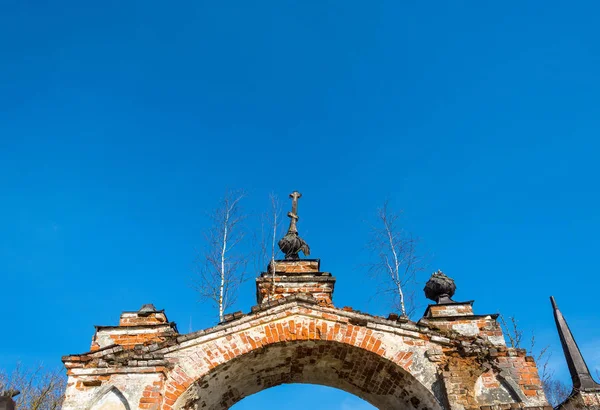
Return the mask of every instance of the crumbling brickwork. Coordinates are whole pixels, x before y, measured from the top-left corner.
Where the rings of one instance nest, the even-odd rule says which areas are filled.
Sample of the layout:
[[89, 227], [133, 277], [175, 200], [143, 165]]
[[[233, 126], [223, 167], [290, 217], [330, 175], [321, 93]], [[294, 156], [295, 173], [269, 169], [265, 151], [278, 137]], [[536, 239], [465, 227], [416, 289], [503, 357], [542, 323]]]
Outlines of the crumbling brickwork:
[[[257, 279], [257, 304], [246, 314], [239, 312], [226, 316], [224, 322], [212, 328], [184, 335], [178, 333], [175, 325], [168, 322], [164, 313], [147, 306], [137, 312], [124, 312], [118, 327], [97, 327], [91, 352], [63, 357], [70, 377], [63, 410], [151, 409], [155, 410], [226, 409], [249, 395], [283, 383], [312, 383], [338, 388], [362, 398], [380, 409], [450, 410], [501, 409], [505, 408], [550, 409], [542, 392], [535, 362], [521, 350], [507, 348], [494, 315], [474, 315], [471, 302], [430, 306], [421, 320], [414, 322], [392, 314], [386, 318], [369, 315], [349, 308], [336, 308], [332, 303], [334, 277], [328, 275], [323, 283], [318, 261], [278, 262], [274, 268]], [[319, 286], [305, 286], [304, 280], [312, 280]], [[275, 288], [268, 288], [274, 283], [273, 278], [280, 279]]]
[[257, 299], [259, 304], [265, 301], [270, 301], [280, 299], [292, 295], [310, 295], [324, 304], [328, 305], [332, 305], [332, 296], [336, 279], [329, 273], [320, 271], [320, 260], [295, 260], [283, 262], [279, 261], [269, 264], [268, 272], [263, 273], [256, 279], [257, 285]]
[[600, 410], [600, 391], [592, 392], [583, 392], [579, 391], [577, 392], [573, 392], [569, 398], [561, 405], [557, 408], [560, 410]]
[[145, 305], [139, 312], [123, 312], [120, 319], [119, 326], [96, 326], [96, 332], [92, 340], [91, 351], [96, 351], [104, 347], [115, 345], [131, 348], [137, 345], [143, 345], [152, 342], [159, 342], [178, 332], [175, 323], [169, 323], [164, 311], [156, 311], [153, 305]]

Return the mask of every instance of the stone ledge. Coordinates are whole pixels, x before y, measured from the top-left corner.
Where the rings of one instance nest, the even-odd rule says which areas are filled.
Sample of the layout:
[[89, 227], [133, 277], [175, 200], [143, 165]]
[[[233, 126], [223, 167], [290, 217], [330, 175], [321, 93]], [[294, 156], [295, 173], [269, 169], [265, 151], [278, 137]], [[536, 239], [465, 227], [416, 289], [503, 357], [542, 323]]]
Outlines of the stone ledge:
[[313, 278], [318, 277], [334, 277], [330, 272], [314, 271], [316, 272], [274, 272], [276, 273], [268, 272], [262, 272], [256, 279], [267, 278], [294, 278], [309, 277]]
[[307, 273], [318, 272], [320, 269], [320, 259], [298, 259], [296, 260], [274, 260], [274, 268], [272, 261], [269, 265], [268, 269], [271, 274], [274, 270], [277, 273]]
[[137, 374], [160, 373], [166, 374], [169, 370], [169, 368], [162, 366], [148, 366], [146, 367], [104, 367], [98, 368], [98, 367], [82, 369], [72, 369], [72, 374], [78, 376], [96, 376], [101, 375], [124, 374]]
[[257, 278], [256, 279], [257, 282], [335, 282], [336, 278], [329, 273], [325, 272], [318, 272], [313, 274], [309, 274], [301, 273], [303, 274], [281, 275], [277, 275], [273, 276], [268, 274], [264, 274]]
[[166, 322], [164, 323], [146, 324], [122, 326], [118, 325], [117, 326], [111, 325], [106, 326], [100, 325], [96, 325], [94, 326], [96, 330], [110, 330], [119, 329], [125, 331], [138, 330], [149, 329], [153, 329], [163, 327], [168, 327], [173, 329], [177, 331], [176, 322]]
[[[456, 302], [437, 304], [429, 304], [426, 309], [423, 315], [424, 319], [425, 318], [439, 317], [439, 311], [456, 311], [458, 315], [472, 314], [473, 312], [472, 307], [474, 303], [474, 299], [469, 301], [461, 302]], [[459, 312], [460, 308], [464, 308], [465, 312]]]
[[489, 317], [495, 320], [500, 314], [490, 314], [478, 315], [472, 314], [474, 315], [450, 316], [442, 316], [422, 318], [419, 322], [423, 321], [423, 322], [450, 321], [462, 321], [471, 319], [475, 320], [484, 319]]
[[135, 314], [141, 316], [148, 316], [153, 313], [158, 314], [165, 314], [165, 309], [159, 309], [161, 310], [156, 310], [147, 312], [133, 311], [122, 311], [122, 314]]

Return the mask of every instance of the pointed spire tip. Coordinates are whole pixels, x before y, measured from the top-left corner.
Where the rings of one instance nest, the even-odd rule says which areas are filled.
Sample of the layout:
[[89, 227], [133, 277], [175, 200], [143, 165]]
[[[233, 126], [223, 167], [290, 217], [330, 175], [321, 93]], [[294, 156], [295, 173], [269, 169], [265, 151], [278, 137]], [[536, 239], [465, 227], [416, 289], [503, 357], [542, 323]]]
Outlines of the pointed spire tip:
[[600, 391], [600, 385], [594, 381], [571, 331], [564, 317], [558, 308], [555, 299], [551, 295], [550, 299], [554, 309], [554, 316], [557, 328], [573, 384], [574, 389], [578, 391]]

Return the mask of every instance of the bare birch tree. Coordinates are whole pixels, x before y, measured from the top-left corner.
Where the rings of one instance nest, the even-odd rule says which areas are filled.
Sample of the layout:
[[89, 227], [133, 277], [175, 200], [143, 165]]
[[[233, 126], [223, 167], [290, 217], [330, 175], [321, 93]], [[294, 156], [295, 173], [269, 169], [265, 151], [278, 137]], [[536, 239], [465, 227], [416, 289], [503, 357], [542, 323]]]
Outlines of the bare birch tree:
[[381, 287], [379, 292], [392, 297], [394, 308], [398, 310], [403, 317], [408, 317], [414, 309], [414, 305], [408, 285], [415, 280], [416, 274], [424, 269], [422, 259], [416, 255], [416, 247], [417, 239], [411, 234], [404, 231], [399, 225], [398, 221], [400, 214], [390, 210], [388, 200], [377, 211], [377, 225], [372, 227], [369, 249], [374, 257], [374, 261], [369, 266], [370, 273], [380, 281]]
[[269, 265], [269, 270], [272, 276], [271, 279], [272, 279], [271, 296], [273, 295], [275, 288], [275, 264], [276, 246], [281, 213], [281, 206], [278, 197], [274, 193], [270, 193], [270, 200], [271, 206], [269, 222], [271, 230], [270, 234], [270, 246], [271, 256]]
[[261, 229], [260, 233], [260, 237], [255, 236], [256, 259], [256, 271], [261, 270], [275, 259], [277, 252], [276, 246], [281, 220], [281, 206], [278, 198], [276, 194], [270, 192], [269, 196], [270, 206], [270, 210], [260, 214]]
[[211, 302], [217, 306], [220, 321], [223, 321], [224, 311], [234, 303], [237, 297], [237, 292], [244, 279], [249, 258], [247, 254], [243, 252], [240, 246], [246, 235], [241, 223], [247, 218], [242, 212], [240, 202], [245, 196], [244, 191], [228, 191], [220, 202], [218, 206], [211, 215], [212, 224], [205, 234], [205, 250], [199, 254], [197, 265], [198, 276], [195, 287], [199, 294], [201, 300]]
[[50, 370], [40, 365], [32, 369], [28, 369], [19, 364], [14, 369], [10, 374], [0, 369], [0, 392], [4, 392], [12, 390], [21, 392], [14, 399], [16, 403], [16, 408], [20, 410], [59, 410], [61, 407], [66, 386], [66, 378], [63, 370], [56, 369]]
[[257, 253], [255, 270], [259, 272], [267, 266], [268, 272], [272, 274], [272, 292], [274, 289], [275, 261], [278, 250], [276, 246], [281, 223], [281, 205], [278, 196], [271, 192], [269, 196], [270, 205], [270, 209], [261, 215], [261, 237], [255, 241], [257, 244]]

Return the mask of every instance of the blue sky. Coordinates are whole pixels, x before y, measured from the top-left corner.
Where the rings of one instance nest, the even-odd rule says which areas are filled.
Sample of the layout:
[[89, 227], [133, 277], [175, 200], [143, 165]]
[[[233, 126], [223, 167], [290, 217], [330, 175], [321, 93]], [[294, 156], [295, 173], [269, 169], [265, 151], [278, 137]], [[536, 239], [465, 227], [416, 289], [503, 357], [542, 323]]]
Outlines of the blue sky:
[[[421, 238], [421, 251], [428, 254], [428, 273], [441, 268], [458, 282], [457, 300], [476, 300], [475, 312], [515, 315], [524, 329], [535, 333], [539, 346], [551, 344], [556, 372], [564, 379], [566, 372], [548, 298], [554, 294], [592, 368], [600, 368], [600, 321], [594, 287], [599, 284], [594, 263], [600, 244], [598, 169], [600, 118], [600, 49], [595, 2], [463, 2], [437, 3], [384, 1], [368, 2], [177, 2], [54, 2], [5, 0], [0, 6], [0, 257], [5, 325], [0, 329], [0, 367], [10, 368], [17, 361], [60, 366], [60, 355], [87, 351], [95, 325], [116, 324], [120, 312], [152, 302], [178, 323], [181, 332], [214, 324], [214, 312], [199, 302], [189, 285], [195, 249], [201, 246], [208, 213], [227, 189], [246, 189], [250, 230], [258, 228], [254, 217], [268, 208], [270, 191], [284, 199], [293, 189], [302, 192], [299, 230], [323, 265], [338, 278], [334, 303], [378, 314], [390, 312], [364, 283], [368, 222], [386, 197], [403, 215], [403, 226]], [[288, 386], [267, 391], [239, 403], [237, 409], [254, 407], [292, 391], [334, 403], [327, 408], [361, 408], [358, 399], [322, 387]], [[236, 309], [247, 311], [255, 302], [252, 282], [243, 286]], [[422, 309], [428, 302], [418, 293]], [[429, 274], [419, 277], [421, 288]]]

